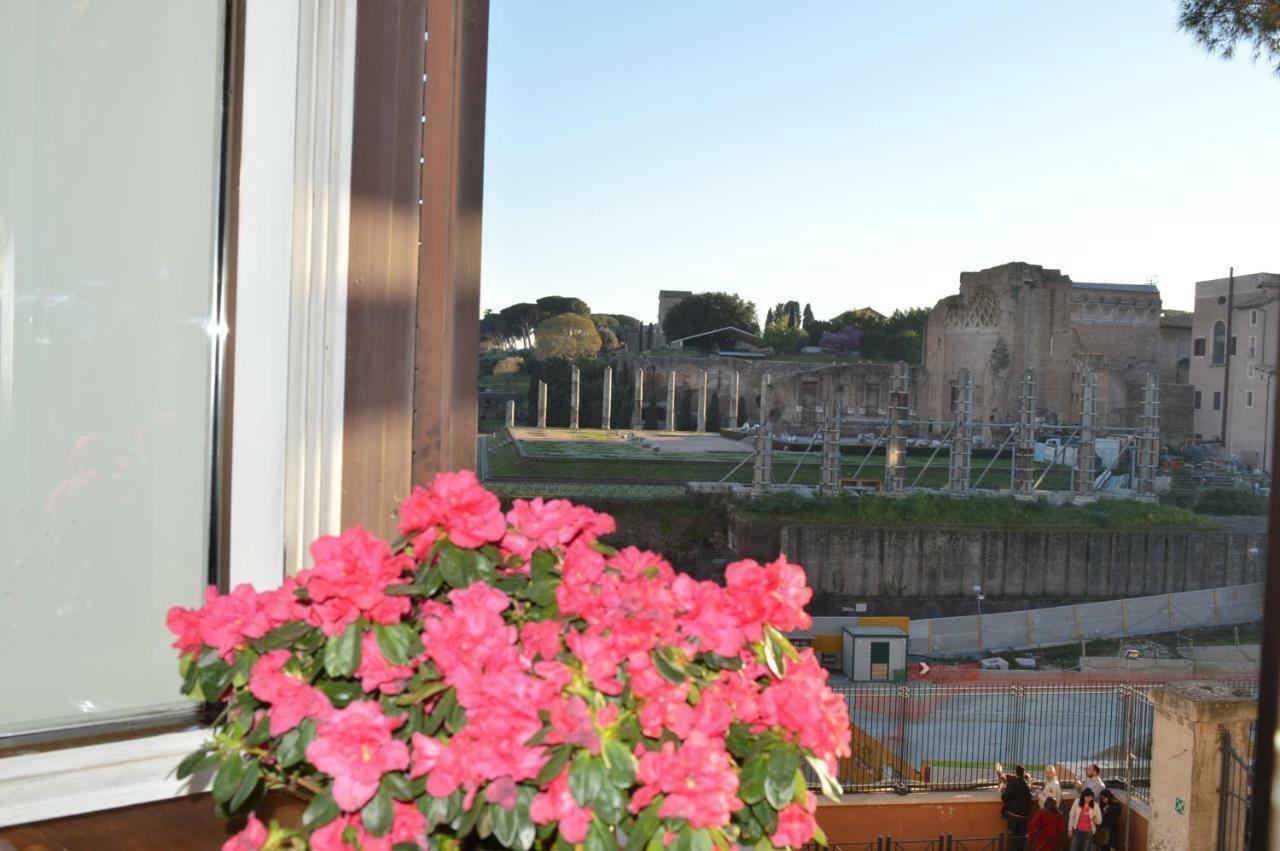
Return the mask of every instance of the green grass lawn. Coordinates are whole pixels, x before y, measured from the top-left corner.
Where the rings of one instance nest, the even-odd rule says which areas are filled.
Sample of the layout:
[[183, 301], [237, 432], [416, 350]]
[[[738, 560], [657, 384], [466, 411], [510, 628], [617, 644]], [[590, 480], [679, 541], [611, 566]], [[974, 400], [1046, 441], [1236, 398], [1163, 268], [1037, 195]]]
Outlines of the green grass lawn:
[[[747, 456], [739, 453], [702, 452], [698, 453], [654, 452], [620, 441], [609, 443], [587, 439], [580, 441], [527, 441], [522, 445], [528, 457], [520, 457], [514, 446], [505, 446], [490, 454], [490, 475], [502, 478], [599, 481], [672, 482], [718, 482]], [[798, 452], [774, 454], [774, 482], [817, 485], [820, 474], [820, 459], [816, 451], [804, 456]], [[944, 487], [948, 480], [947, 459], [939, 457], [917, 482], [928, 456], [908, 456], [907, 486]], [[842, 477], [882, 481], [884, 469], [883, 456], [873, 456], [858, 472], [861, 456], [842, 456]], [[1009, 487], [1009, 459], [997, 459], [981, 483], [982, 487]], [[1060, 466], [1049, 472], [1042, 487], [1066, 490], [1070, 481], [1070, 472]], [[752, 463], [747, 461], [727, 480], [736, 483], [751, 483]], [[985, 464], [973, 463], [971, 481], [977, 482]]]
[[1054, 506], [1041, 502], [1026, 502], [1000, 497], [974, 497], [958, 500], [943, 496], [916, 494], [897, 499], [823, 498], [806, 498], [793, 494], [783, 493], [742, 504], [738, 510], [745, 515], [807, 523], [832, 523], [851, 525], [918, 527], [922, 526], [1032, 528], [1092, 528], [1115, 529], [1171, 528], [1214, 529], [1218, 526], [1210, 519], [1177, 507], [1126, 500], [1104, 500], [1081, 506]]

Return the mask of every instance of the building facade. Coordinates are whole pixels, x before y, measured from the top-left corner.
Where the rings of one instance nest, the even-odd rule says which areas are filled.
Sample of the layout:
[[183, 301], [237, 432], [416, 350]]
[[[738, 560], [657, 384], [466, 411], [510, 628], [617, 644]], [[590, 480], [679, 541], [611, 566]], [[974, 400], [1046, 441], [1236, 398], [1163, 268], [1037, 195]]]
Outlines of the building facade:
[[1277, 356], [1277, 335], [1280, 331], [1280, 273], [1258, 273], [1198, 282], [1192, 324], [1191, 382], [1193, 386], [1192, 421], [1196, 441], [1215, 448], [1226, 457], [1250, 468], [1271, 471], [1273, 450], [1270, 444], [1270, 423]]
[[[1087, 368], [1096, 371], [1098, 382], [1098, 423], [1105, 427], [1133, 427], [1141, 414], [1141, 390], [1148, 373], [1156, 375], [1164, 386], [1178, 382], [1177, 353], [1189, 347], [1190, 330], [1184, 323], [1162, 321], [1161, 295], [1155, 285], [1074, 282], [1061, 271], [1019, 261], [975, 272], [961, 273], [959, 293], [940, 300], [928, 316], [918, 406], [921, 416], [939, 422], [949, 421], [961, 369], [968, 369], [974, 380], [974, 417], [979, 421], [1010, 423], [1018, 420], [1024, 370], [1034, 369], [1037, 381], [1037, 415], [1049, 424], [1078, 422], [1080, 416], [1082, 375]], [[1171, 389], [1169, 399], [1186, 398]]]

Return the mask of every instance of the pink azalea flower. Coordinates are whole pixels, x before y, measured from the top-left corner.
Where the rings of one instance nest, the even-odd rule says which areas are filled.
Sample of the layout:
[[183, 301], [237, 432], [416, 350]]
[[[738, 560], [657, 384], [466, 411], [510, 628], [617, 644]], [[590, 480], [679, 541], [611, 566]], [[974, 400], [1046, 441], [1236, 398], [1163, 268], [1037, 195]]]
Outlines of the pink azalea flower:
[[236, 651], [245, 647], [250, 639], [260, 638], [270, 630], [273, 625], [259, 604], [258, 595], [249, 584], [240, 584], [229, 595], [219, 595], [215, 587], [206, 588], [206, 605], [194, 611], [176, 607], [169, 611], [166, 618], [168, 628], [180, 636], [173, 646], [185, 651], [207, 646], [216, 649], [224, 660], [231, 661]]
[[814, 796], [810, 795], [805, 806], [792, 803], [779, 811], [777, 829], [770, 839], [775, 848], [800, 848], [811, 840], [816, 833], [817, 825], [813, 813], [816, 802]]
[[630, 806], [631, 812], [638, 813], [660, 794], [665, 796], [658, 814], [661, 818], [685, 818], [693, 829], [729, 825], [733, 813], [745, 806], [737, 796], [738, 776], [722, 739], [712, 738], [694, 730], [678, 747], [668, 740], [659, 751], [640, 751], [636, 777], [641, 787], [633, 796]]
[[259, 851], [267, 842], [269, 835], [268, 831], [255, 814], [251, 813], [245, 828], [224, 843], [221, 851]]
[[376, 792], [382, 775], [387, 772], [406, 769], [409, 764], [409, 752], [406, 744], [391, 737], [391, 732], [404, 723], [405, 717], [387, 717], [375, 701], [357, 701], [340, 710], [334, 710], [318, 724], [316, 739], [307, 747], [306, 756], [311, 764], [334, 778], [332, 789], [334, 800], [346, 812], [358, 811]]
[[325, 719], [332, 710], [332, 705], [324, 694], [301, 679], [284, 672], [283, 668], [292, 658], [289, 650], [277, 650], [265, 654], [255, 662], [250, 671], [249, 690], [258, 699], [268, 703], [269, 731], [272, 736], [279, 736], [298, 726], [305, 718]]
[[428, 844], [427, 831], [429, 827], [428, 821], [415, 804], [396, 801], [394, 805], [393, 821], [389, 836], [391, 843], [415, 843], [425, 849]]
[[[364, 830], [361, 817], [357, 814], [338, 817], [309, 836], [309, 846], [312, 851], [365, 851], [391, 851], [394, 841], [390, 832], [382, 837], [373, 837]], [[355, 838], [355, 844], [349, 844], [344, 837], [349, 834]]]
[[727, 657], [736, 656], [741, 650], [745, 641], [745, 636], [731, 601], [720, 586], [710, 582], [699, 582], [682, 573], [673, 584], [673, 593], [683, 611], [677, 618], [680, 628], [684, 633], [697, 641], [699, 648]]
[[539, 497], [529, 501], [516, 499], [506, 518], [512, 528], [502, 540], [502, 549], [528, 560], [536, 549], [549, 549], [567, 544], [582, 534], [592, 538], [613, 532], [617, 526], [612, 517], [592, 510], [584, 506], [576, 506], [565, 500], [544, 501]]
[[328, 636], [339, 635], [363, 613], [376, 623], [396, 624], [409, 612], [411, 604], [406, 597], [386, 595], [387, 585], [401, 582], [405, 569], [412, 566], [409, 560], [391, 554], [387, 544], [357, 525], [343, 532], [341, 536], [325, 536], [313, 543], [311, 549], [314, 566], [298, 574], [298, 581], [307, 591], [311, 604], [306, 610], [308, 622], [320, 628]]
[[439, 531], [444, 531], [456, 546], [472, 549], [502, 539], [506, 529], [506, 521], [502, 514], [499, 499], [482, 487], [472, 470], [439, 473], [427, 490], [417, 486], [400, 507], [399, 529], [406, 534], [418, 533], [413, 546], [424, 556]]
[[758, 724], [761, 728], [780, 727], [785, 736], [809, 749], [830, 763], [832, 758], [850, 755], [850, 724], [846, 702], [827, 687], [827, 673], [817, 662], [811, 649], [800, 650], [800, 661], [788, 664], [785, 677], [775, 681], [762, 691], [758, 703], [759, 709]]
[[569, 770], [567, 766], [545, 789], [534, 797], [530, 807], [530, 818], [536, 824], [558, 823], [560, 836], [567, 842], [574, 844], [580, 843], [586, 838], [592, 819], [591, 811], [578, 805], [572, 796], [568, 781]]
[[531, 660], [539, 656], [545, 660], [552, 660], [559, 652], [561, 648], [560, 634], [563, 626], [556, 620], [545, 621], [525, 623], [520, 630], [520, 643], [526, 657]]
[[382, 694], [393, 695], [401, 693], [404, 689], [405, 683], [413, 674], [416, 666], [412, 664], [400, 666], [393, 665], [382, 655], [374, 631], [366, 631], [362, 637], [362, 651], [360, 664], [354, 675], [361, 679], [361, 686], [364, 691], [370, 693], [377, 691]]
[[783, 555], [772, 563], [762, 566], [752, 560], [744, 560], [727, 565], [725, 573], [727, 593], [737, 610], [748, 641], [760, 641], [763, 636], [763, 624], [768, 623], [782, 632], [808, 628], [813, 623], [804, 610], [812, 596], [803, 568], [788, 562]]
[[166, 616], [166, 627], [178, 637], [171, 646], [180, 650], [184, 654], [190, 651], [199, 652], [203, 646], [200, 635], [200, 626], [201, 618], [199, 612], [177, 606], [170, 608]]

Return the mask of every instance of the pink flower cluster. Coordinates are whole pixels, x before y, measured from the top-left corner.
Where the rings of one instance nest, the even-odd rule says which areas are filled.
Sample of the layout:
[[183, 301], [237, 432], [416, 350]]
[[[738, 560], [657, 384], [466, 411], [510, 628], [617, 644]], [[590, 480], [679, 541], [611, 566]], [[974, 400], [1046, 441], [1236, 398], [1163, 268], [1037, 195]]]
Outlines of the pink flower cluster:
[[[724, 586], [679, 574], [660, 556], [631, 547], [615, 551], [597, 540], [615, 529], [613, 518], [562, 500], [517, 500], [507, 514], [470, 472], [443, 474], [402, 503], [399, 524], [409, 548], [399, 552], [360, 527], [314, 542], [311, 566], [277, 589], [260, 593], [243, 584], [224, 597], [210, 590], [203, 608], [170, 610], [168, 622], [189, 665], [209, 647], [229, 665], [248, 652], [247, 677], [229, 690], [250, 696], [274, 741], [311, 719], [315, 734], [305, 751], [305, 771], [319, 772], [342, 814], [310, 833], [310, 848], [345, 849], [353, 836], [366, 851], [381, 851], [398, 842], [423, 843], [430, 828], [418, 807], [398, 801], [385, 834], [369, 835], [360, 814], [391, 772], [425, 784], [425, 796], [444, 799], [460, 791], [466, 811], [479, 801], [509, 810], [523, 800], [534, 824], [555, 824], [563, 840], [582, 843], [597, 817], [572, 794], [569, 762], [548, 781], [544, 767], [567, 748], [603, 761], [620, 740], [635, 758], [635, 781], [624, 799], [633, 818], [655, 801], [665, 828], [720, 829], [748, 816], [738, 790], [740, 766], [728, 746], [730, 730], [774, 737], [836, 766], [838, 757], [849, 755], [850, 731], [845, 704], [829, 688], [812, 652], [793, 655], [780, 676], [765, 666], [765, 645], [783, 632], [810, 626], [804, 608], [812, 596], [802, 569], [782, 558], [764, 565], [747, 559], [727, 566]], [[483, 550], [502, 589], [481, 580], [421, 597], [414, 571], [440, 570], [434, 560], [441, 547]], [[779, 846], [806, 844], [816, 833], [811, 794], [781, 809], [770, 841]], [[359, 660], [332, 677], [328, 650], [350, 645], [352, 624], [359, 628]], [[288, 623], [316, 638], [286, 649], [260, 640]], [[259, 848], [268, 840], [264, 827], [254, 819], [225, 849]], [[553, 605], [526, 591], [546, 580], [548, 562], [557, 580]], [[335, 688], [358, 688], [362, 698], [330, 701]], [[380, 645], [394, 626], [396, 641], [415, 635], [412, 647]], [[424, 728], [413, 722], [435, 712], [450, 722]]]

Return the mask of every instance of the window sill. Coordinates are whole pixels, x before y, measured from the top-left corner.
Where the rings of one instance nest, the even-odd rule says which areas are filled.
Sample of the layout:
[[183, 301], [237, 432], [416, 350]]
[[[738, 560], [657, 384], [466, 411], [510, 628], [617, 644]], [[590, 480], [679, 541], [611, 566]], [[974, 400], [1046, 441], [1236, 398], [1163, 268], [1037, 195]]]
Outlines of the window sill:
[[205, 774], [179, 781], [173, 776], [177, 763], [208, 738], [207, 728], [195, 727], [184, 731], [49, 752], [24, 753], [0, 758], [0, 827], [14, 825], [193, 794], [207, 790], [212, 776]]

